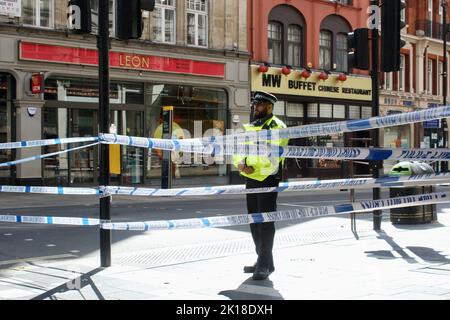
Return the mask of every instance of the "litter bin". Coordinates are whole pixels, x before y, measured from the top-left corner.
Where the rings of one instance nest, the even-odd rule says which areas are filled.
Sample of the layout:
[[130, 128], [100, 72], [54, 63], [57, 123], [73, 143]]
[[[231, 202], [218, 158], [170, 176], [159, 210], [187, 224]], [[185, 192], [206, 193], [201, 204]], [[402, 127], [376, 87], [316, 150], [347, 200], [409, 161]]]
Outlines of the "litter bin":
[[[437, 221], [437, 215], [436, 204], [431, 204], [429, 205], [425, 205], [410, 207], [404, 207], [390, 210], [391, 213], [390, 218], [392, 224], [414, 224], [431, 223]], [[434, 169], [426, 163], [418, 162], [411, 162], [405, 161], [397, 164], [392, 168], [389, 174], [391, 176], [404, 176], [434, 173]], [[435, 186], [420, 186], [416, 187], [390, 187], [390, 198], [412, 195], [418, 195], [435, 192]]]

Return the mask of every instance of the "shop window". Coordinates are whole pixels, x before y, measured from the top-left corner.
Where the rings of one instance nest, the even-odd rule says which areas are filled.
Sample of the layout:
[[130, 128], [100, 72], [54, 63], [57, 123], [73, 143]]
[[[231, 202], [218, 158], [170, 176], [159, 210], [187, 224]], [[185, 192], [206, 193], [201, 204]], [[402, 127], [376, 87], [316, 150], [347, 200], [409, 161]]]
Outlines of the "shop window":
[[320, 104], [320, 113], [319, 111], [320, 118], [331, 118], [333, 117], [332, 110], [332, 105], [330, 104]]
[[325, 30], [321, 30], [320, 33], [320, 38], [319, 59], [319, 64], [321, 69], [329, 70], [331, 69], [332, 51], [332, 33], [329, 31]]
[[[14, 78], [12, 75], [4, 73], [0, 73], [0, 143], [5, 143], [9, 142], [14, 141], [13, 136], [13, 132], [11, 127], [12, 121], [12, 113], [13, 111], [12, 102], [15, 96], [15, 83]], [[4, 181], [1, 183], [11, 183], [10, 179], [11, 177], [11, 167], [0, 167], [0, 181]], [[4, 149], [0, 151], [0, 163], [8, 162], [12, 160], [12, 149]]]
[[282, 65], [286, 64], [295, 67], [300, 67], [303, 65], [304, 53], [304, 32], [306, 25], [305, 20], [300, 12], [292, 6], [283, 4], [273, 8], [269, 14], [268, 29], [268, 61], [273, 64]]
[[[344, 147], [344, 133], [336, 133], [336, 134], [320, 136], [309, 137], [307, 138], [309, 146], [324, 147], [328, 148], [337, 147]], [[308, 168], [329, 169], [339, 169], [341, 165], [341, 160], [317, 159], [308, 159]]]
[[54, 0], [22, 0], [22, 23], [27, 26], [30, 26], [44, 28], [53, 28], [54, 24]]
[[280, 116], [284, 116], [285, 114], [285, 101], [278, 101], [274, 104], [273, 113], [275, 115]]
[[208, 22], [207, 24], [208, 16], [208, 6], [207, 0], [187, 0], [187, 44], [195, 46], [205, 47], [207, 46], [208, 28]]
[[151, 13], [152, 17], [151, 21], [152, 23], [152, 41], [158, 42], [174, 44], [176, 39], [175, 35], [176, 7], [176, 0], [157, 0], [155, 4], [155, 10]]
[[345, 105], [333, 105], [333, 118], [341, 119], [345, 119]]
[[[199, 138], [208, 136], [225, 134], [227, 114], [227, 96], [225, 90], [203, 87], [198, 87], [183, 85], [149, 84], [146, 87], [146, 129], [145, 136], [157, 138], [162, 138], [162, 107], [169, 105], [174, 107], [174, 120], [172, 137], [179, 139]], [[201, 154], [171, 153], [174, 159], [173, 170], [175, 179], [181, 179], [185, 177], [200, 176], [227, 176], [227, 167], [223, 158], [211, 158]], [[162, 159], [162, 152], [150, 149], [149, 160], [146, 170], [147, 178], [160, 179]]]
[[294, 117], [303, 118], [304, 116], [303, 104], [298, 103], [294, 103], [288, 102], [287, 104], [286, 115], [289, 117]]
[[[91, 6], [91, 13], [92, 29], [92, 33], [97, 34], [98, 34], [98, 4], [100, 0], [90, 0]], [[113, 0], [109, 0], [109, 28], [110, 36], [113, 37], [115, 36], [115, 1]]]
[[372, 108], [370, 107], [361, 107], [361, 118], [364, 119], [372, 117]]
[[296, 67], [301, 66], [301, 48], [302, 30], [300, 26], [296, 25], [290, 25], [288, 28], [288, 65], [290, 65]]
[[282, 49], [283, 45], [282, 40], [282, 25], [277, 22], [270, 22], [268, 26], [268, 43], [269, 57], [268, 59], [270, 63], [277, 64], [282, 64]]
[[349, 108], [349, 119], [360, 119], [361, 117], [361, 107], [359, 106], [350, 105]]
[[317, 118], [318, 116], [318, 104], [308, 104], [307, 107], [307, 117], [310, 118]]

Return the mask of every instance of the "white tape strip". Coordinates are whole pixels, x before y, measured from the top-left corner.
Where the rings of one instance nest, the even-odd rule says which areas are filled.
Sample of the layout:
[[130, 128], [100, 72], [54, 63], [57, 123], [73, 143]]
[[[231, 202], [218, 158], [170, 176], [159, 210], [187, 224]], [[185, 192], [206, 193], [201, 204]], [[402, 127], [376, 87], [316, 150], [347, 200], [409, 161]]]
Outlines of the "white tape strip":
[[381, 210], [431, 204], [446, 203], [450, 203], [450, 193], [443, 192], [420, 195], [407, 196], [388, 199], [373, 200], [332, 206], [308, 207], [293, 210], [263, 213], [245, 214], [187, 219], [168, 220], [133, 222], [114, 222], [91, 218], [67, 217], [41, 216], [32, 216], [0, 215], [0, 222], [60, 225], [95, 226], [99, 224], [101, 229], [116, 230], [128, 230], [137, 231], [162, 230], [189, 229], [219, 227], [226, 227], [256, 223], [296, 220], [307, 219], [306, 218], [366, 212], [377, 210]]
[[81, 188], [59, 187], [52, 187], [30, 186], [18, 186], [0, 185], [0, 192], [7, 193], [21, 193], [40, 194], [44, 194], [67, 195], [98, 195], [100, 190], [93, 188]]
[[204, 144], [216, 144], [221, 145], [240, 144], [246, 142], [285, 139], [291, 139], [333, 134], [345, 132], [354, 132], [396, 126], [413, 123], [450, 117], [450, 106], [441, 106], [443, 107], [429, 108], [424, 110], [358, 120], [314, 124], [271, 130], [254, 131], [223, 136], [213, 136], [204, 138], [190, 139], [159, 139], [119, 136], [112, 134], [100, 134], [99, 137], [102, 142], [111, 143], [124, 144], [166, 150], [185, 151], [182, 146], [194, 146], [197, 148]]
[[50, 157], [65, 153], [94, 146], [99, 144], [99, 142], [95, 143], [81, 146], [56, 152], [40, 155], [26, 158], [8, 162], [2, 163], [0, 163], [0, 167], [3, 167], [15, 165], [32, 161]]
[[74, 143], [89, 142], [98, 141], [98, 137], [76, 137], [74, 138], [68, 138], [39, 140], [25, 141], [5, 143], [0, 143], [0, 150], [9, 149], [26, 148], [35, 147], [39, 147], [53, 145], [65, 144]]
[[[377, 187], [401, 187], [412, 186], [435, 185], [450, 182], [450, 173], [443, 173], [439, 174], [431, 174], [411, 176], [399, 176], [385, 177], [377, 179], [369, 178], [343, 179], [282, 182], [278, 187], [271, 187], [250, 189], [246, 189], [245, 185], [233, 185], [206, 187], [165, 189], [115, 186], [110, 186], [106, 188], [108, 194], [115, 195], [158, 197], [178, 197], [201, 196], [242, 194], [276, 192], [293, 192], [317, 190], [328, 190], [345, 189], [349, 188], [354, 189], [367, 189]], [[105, 187], [100, 186], [100, 192], [104, 193]]]
[[377, 210], [381, 210], [430, 204], [445, 203], [450, 202], [450, 193], [433, 193], [429, 194], [402, 197], [389, 199], [373, 200], [333, 206], [309, 207], [301, 208], [293, 210], [252, 214], [245, 214], [226, 216], [218, 216], [202, 218], [171, 220], [147, 221], [140, 222], [102, 223], [100, 227], [104, 229], [117, 230], [144, 231], [153, 230], [165, 230], [186, 229], [209, 228], [226, 227], [256, 223], [271, 222], [306, 219], [307, 218], [366, 212]]

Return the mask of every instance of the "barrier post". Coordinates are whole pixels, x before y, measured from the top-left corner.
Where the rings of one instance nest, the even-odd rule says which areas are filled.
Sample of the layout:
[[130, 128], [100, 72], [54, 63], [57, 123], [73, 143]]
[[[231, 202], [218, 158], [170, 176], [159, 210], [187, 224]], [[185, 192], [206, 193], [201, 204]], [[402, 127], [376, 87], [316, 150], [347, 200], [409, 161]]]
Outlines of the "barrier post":
[[[104, 133], [109, 131], [110, 127], [109, 108], [110, 85], [109, 80], [109, 1], [98, 1], [98, 22], [99, 26], [98, 39], [99, 75], [99, 130]], [[99, 182], [101, 186], [109, 186], [109, 144], [100, 143], [99, 172]], [[111, 264], [111, 230], [100, 229], [100, 253], [101, 267], [109, 267]], [[100, 198], [100, 220], [110, 220], [110, 196]]]
[[[379, 43], [378, 24], [372, 27], [371, 37], [372, 43], [372, 52], [371, 56], [372, 60], [371, 67], [372, 89], [372, 116], [377, 117], [379, 116]], [[380, 174], [380, 170], [382, 170], [382, 161], [371, 161], [370, 164], [371, 165], [373, 178], [375, 179], [379, 178]], [[381, 226], [381, 210], [373, 210], [373, 230], [380, 230]], [[378, 148], [379, 146], [379, 129], [374, 129], [372, 132], [372, 137], [373, 147]], [[380, 199], [380, 188], [373, 188], [373, 200], [377, 200]], [[371, 0], [370, 3], [372, 5], [379, 6], [379, 0]]]
[[[172, 166], [171, 151], [165, 150], [163, 152], [162, 168], [161, 181], [161, 189], [170, 189], [172, 186]], [[162, 129], [163, 139], [172, 139], [173, 111], [173, 106], [163, 106], [163, 125]]]

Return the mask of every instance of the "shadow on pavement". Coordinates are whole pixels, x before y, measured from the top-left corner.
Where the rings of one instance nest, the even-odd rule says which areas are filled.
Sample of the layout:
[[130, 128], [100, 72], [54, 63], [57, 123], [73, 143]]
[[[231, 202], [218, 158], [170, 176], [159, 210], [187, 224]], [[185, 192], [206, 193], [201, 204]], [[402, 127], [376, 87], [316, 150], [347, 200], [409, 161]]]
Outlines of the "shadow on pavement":
[[284, 299], [278, 290], [275, 289], [272, 281], [268, 279], [264, 280], [256, 281], [251, 278], [251, 277], [246, 280], [235, 290], [227, 290], [219, 292], [219, 294], [227, 297], [233, 300], [284, 300]]
[[42, 300], [47, 299], [54, 300], [54, 294], [61, 294], [71, 290], [79, 291], [83, 288], [89, 285], [99, 300], [105, 300], [105, 299], [98, 288], [93, 281], [91, 277], [96, 274], [104, 270], [104, 268], [97, 268], [89, 272], [82, 274], [78, 277], [50, 290], [31, 299], [32, 300]]

